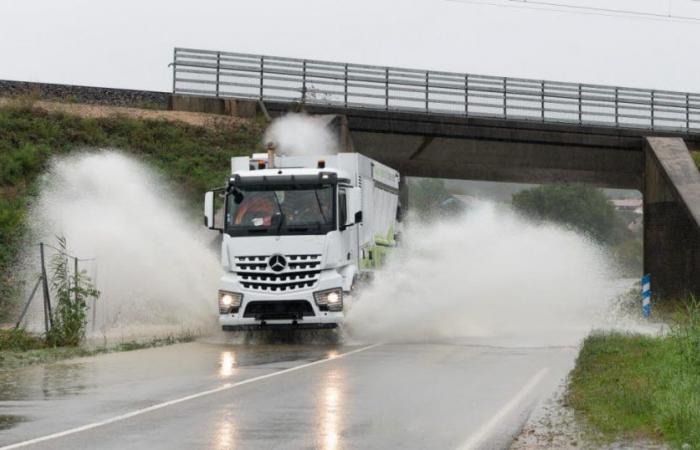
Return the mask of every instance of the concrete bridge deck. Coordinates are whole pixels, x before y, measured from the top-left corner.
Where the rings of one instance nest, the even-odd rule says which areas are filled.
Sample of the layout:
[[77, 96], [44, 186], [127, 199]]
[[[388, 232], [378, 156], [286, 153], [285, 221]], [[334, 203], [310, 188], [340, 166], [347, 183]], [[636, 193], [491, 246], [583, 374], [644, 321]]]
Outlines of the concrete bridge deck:
[[269, 103], [303, 104], [312, 107], [323, 106], [335, 113], [348, 115], [357, 110], [381, 111], [385, 114], [402, 113], [415, 113], [437, 117], [461, 117], [576, 125], [585, 129], [598, 128], [629, 129], [647, 133], [664, 132], [681, 137], [700, 136], [700, 94], [657, 90], [493, 76], [312, 60], [195, 49], [175, 48], [173, 58], [173, 94], [257, 100]]

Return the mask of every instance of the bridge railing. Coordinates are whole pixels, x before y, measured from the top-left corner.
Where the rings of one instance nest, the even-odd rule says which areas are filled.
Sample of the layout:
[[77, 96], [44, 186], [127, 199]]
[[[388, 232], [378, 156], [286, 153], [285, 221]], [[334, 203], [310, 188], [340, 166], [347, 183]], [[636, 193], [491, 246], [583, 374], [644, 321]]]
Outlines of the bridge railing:
[[656, 130], [670, 130], [691, 133], [700, 132], [700, 94], [536, 80], [387, 67], [182, 48], [175, 48], [173, 65], [173, 93], [179, 94], [263, 100], [267, 101], [329, 105], [350, 108], [366, 108], [395, 111], [409, 111], [425, 113], [570, 123]]

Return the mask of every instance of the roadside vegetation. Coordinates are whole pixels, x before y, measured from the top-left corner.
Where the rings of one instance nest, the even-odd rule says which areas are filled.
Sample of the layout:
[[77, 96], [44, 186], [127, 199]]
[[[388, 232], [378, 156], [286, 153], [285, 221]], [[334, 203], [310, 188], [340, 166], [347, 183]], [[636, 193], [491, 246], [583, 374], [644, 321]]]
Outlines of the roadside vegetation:
[[92, 356], [107, 353], [138, 350], [194, 341], [197, 336], [195, 333], [187, 332], [143, 341], [132, 340], [111, 344], [54, 347], [49, 345], [46, 340], [22, 329], [16, 330], [0, 330], [0, 371], [11, 370], [29, 365], [49, 363], [71, 358]]
[[191, 341], [196, 335], [188, 330], [180, 334], [143, 341], [128, 341], [110, 345], [93, 346], [85, 345], [85, 333], [87, 325], [88, 304], [99, 300], [100, 293], [84, 271], [71, 271], [71, 258], [66, 254], [67, 244], [65, 238], [58, 236], [58, 251], [50, 259], [47, 277], [50, 281], [49, 288], [52, 299], [53, 309], [48, 332], [40, 334], [30, 332], [20, 327], [0, 330], [0, 370], [7, 370], [35, 363], [45, 363], [73, 357], [87, 356], [114, 351], [127, 351]]
[[698, 169], [700, 170], [700, 151], [691, 151], [691, 155]]
[[637, 276], [642, 272], [643, 259], [641, 230], [637, 233], [628, 229], [622, 215], [616, 211], [611, 201], [601, 189], [578, 184], [565, 184], [563, 185], [544, 185], [525, 190], [512, 195], [512, 205], [516, 211], [533, 220], [554, 222], [576, 230], [608, 248], [624, 275]]
[[12, 270], [24, 242], [27, 210], [38, 190], [36, 180], [48, 166], [50, 158], [85, 148], [115, 147], [141, 158], [164, 173], [182, 193], [185, 200], [195, 208], [200, 205], [202, 192], [224, 180], [228, 170], [227, 162], [231, 156], [248, 154], [259, 145], [264, 128], [264, 120], [253, 120], [233, 125], [222, 125], [209, 128], [164, 120], [139, 119], [122, 116], [95, 118], [85, 118], [58, 112], [49, 112], [33, 106], [33, 99], [15, 99], [0, 108], [0, 322], [6, 322], [15, 318], [22, 286]]
[[50, 265], [51, 273], [51, 281], [50, 286], [55, 304], [51, 316], [51, 326], [45, 337], [46, 343], [52, 347], [67, 346], [78, 346], [83, 340], [87, 323], [88, 303], [91, 299], [94, 303], [99, 297], [100, 293], [85, 272], [76, 269], [71, 273], [67, 251], [66, 239], [58, 236], [59, 252], [52, 256]]
[[443, 179], [431, 178], [408, 178], [408, 188], [411, 200], [409, 206], [419, 219], [427, 221], [456, 215], [464, 210], [464, 206], [447, 190]]
[[666, 443], [675, 448], [700, 449], [700, 302], [691, 298], [676, 312], [670, 334], [663, 336], [649, 336], [619, 333], [597, 333], [586, 338], [571, 376], [567, 401], [581, 418], [605, 441], [644, 439]]
[[551, 221], [572, 227], [600, 242], [612, 244], [622, 240], [627, 231], [624, 224], [616, 214], [614, 207], [602, 190], [579, 184], [563, 184], [561, 185], [544, 185], [521, 191], [513, 195], [512, 202], [514, 208], [525, 215], [538, 220]]

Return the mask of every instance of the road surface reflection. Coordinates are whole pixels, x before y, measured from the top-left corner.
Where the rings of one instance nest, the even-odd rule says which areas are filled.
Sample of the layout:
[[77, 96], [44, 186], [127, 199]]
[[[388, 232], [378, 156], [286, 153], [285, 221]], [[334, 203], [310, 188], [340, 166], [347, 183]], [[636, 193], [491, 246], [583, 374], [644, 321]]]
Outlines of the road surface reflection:
[[343, 373], [338, 369], [333, 369], [326, 374], [321, 386], [318, 408], [319, 412], [319, 435], [317, 440], [319, 447], [328, 450], [334, 450], [339, 448], [339, 439], [342, 415], [343, 401], [343, 394], [341, 386], [343, 385]]
[[228, 412], [219, 421], [216, 426], [214, 445], [212, 447], [217, 450], [230, 450], [235, 448], [235, 444], [236, 438], [235, 433], [236, 429], [232, 415]]
[[229, 351], [223, 351], [220, 358], [219, 378], [223, 379], [228, 378], [235, 373], [236, 359], [236, 353]]

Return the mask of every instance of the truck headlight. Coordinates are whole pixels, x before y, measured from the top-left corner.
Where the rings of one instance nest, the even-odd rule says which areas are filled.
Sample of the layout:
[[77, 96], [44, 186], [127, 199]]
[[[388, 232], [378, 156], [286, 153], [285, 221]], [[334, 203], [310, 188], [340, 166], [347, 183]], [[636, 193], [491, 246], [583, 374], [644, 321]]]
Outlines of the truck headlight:
[[224, 314], [233, 313], [237, 312], [241, 305], [243, 295], [240, 293], [231, 292], [219, 290], [218, 293], [218, 298], [219, 310], [220, 314]]
[[336, 311], [342, 311], [343, 307], [343, 293], [341, 288], [335, 288], [322, 291], [314, 292], [314, 298], [316, 303], [321, 310]]

